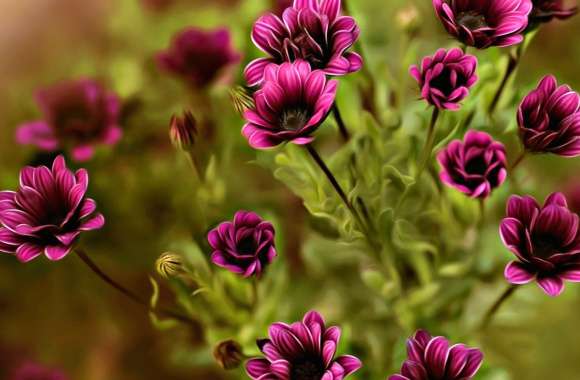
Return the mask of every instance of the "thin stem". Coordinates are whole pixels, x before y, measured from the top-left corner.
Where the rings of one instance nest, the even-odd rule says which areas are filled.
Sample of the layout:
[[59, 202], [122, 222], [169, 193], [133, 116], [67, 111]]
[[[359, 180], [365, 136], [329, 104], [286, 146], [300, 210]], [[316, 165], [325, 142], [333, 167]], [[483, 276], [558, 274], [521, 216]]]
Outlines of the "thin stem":
[[153, 308], [143, 299], [135, 293], [129, 290], [120, 284], [100, 269], [84, 251], [80, 249], [76, 249], [75, 252], [86, 265], [100, 278], [116, 290], [134, 302], [146, 308], [151, 312], [158, 312], [181, 322], [197, 327], [198, 324], [193, 320], [188, 317], [170, 310]]
[[415, 179], [419, 179], [422, 173], [427, 165], [432, 154], [434, 144], [435, 136], [435, 131], [436, 123], [438, 119], [440, 113], [439, 109], [435, 107], [433, 110], [426, 141], [423, 151], [423, 156]]
[[479, 198], [478, 200], [480, 213], [479, 226], [480, 227], [482, 227], [484, 225], [485, 219], [485, 198]]
[[[517, 48], [515, 55], [510, 54], [507, 68], [503, 78], [500, 84], [488, 109], [488, 115], [492, 115], [495, 110], [508, 83], [511, 77], [514, 73], [519, 64], [522, 52], [521, 46]], [[521, 45], [525, 44], [523, 41]]]
[[337, 103], [335, 102], [332, 108], [332, 111], [340, 132], [342, 139], [347, 143], [350, 139], [350, 135], [347, 129], [339, 109]]
[[194, 149], [190, 149], [187, 151], [187, 155], [189, 159], [190, 164], [196, 177], [200, 182], [204, 182], [204, 177], [202, 173], [201, 166], [198, 159], [193, 150]]
[[517, 285], [510, 285], [500, 296], [494, 303], [486, 313], [482, 321], [480, 327], [480, 331], [486, 328], [502, 305], [510, 298], [518, 287]]
[[254, 277], [252, 281], [252, 310], [256, 311], [259, 302], [258, 279], [259, 278]]
[[524, 149], [516, 159], [511, 166], [510, 171], [511, 172], [512, 172], [522, 163], [525, 158], [527, 154], [526, 150]]

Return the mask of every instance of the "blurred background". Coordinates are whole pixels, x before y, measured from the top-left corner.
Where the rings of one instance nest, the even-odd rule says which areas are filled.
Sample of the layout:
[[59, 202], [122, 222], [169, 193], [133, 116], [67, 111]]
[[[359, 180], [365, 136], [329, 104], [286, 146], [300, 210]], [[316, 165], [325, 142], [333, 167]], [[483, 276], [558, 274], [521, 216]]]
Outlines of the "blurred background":
[[[275, 221], [285, 270], [291, 278], [303, 279], [305, 262], [303, 245], [310, 233], [306, 213], [299, 200], [260, 165], [252, 164], [256, 156], [239, 133], [243, 122], [229, 100], [229, 85], [242, 82], [240, 73], [247, 62], [260, 54], [248, 38], [253, 21], [261, 14], [276, 7], [275, 1], [243, 0], [0, 0], [0, 189], [15, 189], [19, 170], [24, 164], [50, 162], [50, 158], [31, 147], [15, 145], [15, 130], [21, 122], [38, 119], [40, 114], [33, 97], [36, 89], [69, 78], [96, 77], [124, 100], [121, 116], [124, 137], [116, 147], [99, 149], [94, 159], [84, 165], [91, 174], [90, 196], [96, 199], [108, 222], [102, 231], [86, 234], [84, 244], [96, 262], [122, 282], [148, 297], [152, 291], [148, 277], [154, 272], [154, 261], [163, 252], [175, 248], [178, 240], [200, 239], [208, 229], [240, 208], [253, 209]], [[187, 329], [154, 329], [147, 313], [106, 287], [73, 255], [55, 264], [41, 258], [23, 266], [10, 255], [0, 254], [0, 379], [6, 378], [16, 363], [31, 361], [65, 372], [70, 379], [88, 380], [179, 379], [243, 379], [241, 372], [224, 372], [211, 360], [211, 347], [191, 355], [188, 350], [175, 350], [175, 343], [192, 348], [200, 346], [199, 332]], [[578, 316], [580, 312], [580, 287], [569, 284], [563, 297], [548, 300], [536, 287], [528, 286], [501, 312], [510, 323], [510, 335], [500, 323], [481, 338], [488, 365], [499, 369], [489, 379], [546, 379], [574, 380], [580, 377]], [[195, 182], [186, 158], [176, 153], [167, 136], [170, 116], [184, 108], [200, 108], [199, 97], [191, 94], [179, 80], [160, 71], [155, 64], [154, 53], [167, 48], [173, 35], [188, 25], [206, 28], [227, 27], [232, 35], [234, 47], [243, 58], [206, 96], [219, 117], [211, 124], [206, 147], [209, 167], [213, 151], [217, 165], [215, 186], [200, 198], [192, 195]], [[439, 46], [453, 45], [436, 18], [428, 1], [385, 0], [358, 0], [349, 5], [362, 30], [361, 40], [370, 58], [370, 68], [382, 78], [383, 70], [407, 72], [401, 63], [409, 60], [394, 16], [411, 3], [420, 11], [414, 36], [416, 55], [429, 54]], [[580, 16], [564, 22], [553, 22], [539, 32], [525, 54], [515, 83], [528, 90], [547, 72], [580, 91], [580, 44], [573, 38], [580, 35]], [[563, 160], [551, 157], [533, 157], [526, 162], [526, 182], [541, 198], [553, 190], [580, 187], [580, 160]], [[494, 225], [490, 227], [491, 244], [485, 249], [505, 263], [509, 257], [499, 242]], [[197, 203], [209, 205], [209, 213], [201, 223]], [[161, 287], [161, 302], [172, 303], [171, 292]], [[407, 81], [409, 102], [413, 100], [414, 87]], [[314, 277], [309, 280], [324, 284], [324, 277]], [[496, 209], [497, 221], [502, 214], [501, 205]], [[352, 378], [367, 379], [363, 373]], [[330, 316], [340, 320], [340, 312]]]

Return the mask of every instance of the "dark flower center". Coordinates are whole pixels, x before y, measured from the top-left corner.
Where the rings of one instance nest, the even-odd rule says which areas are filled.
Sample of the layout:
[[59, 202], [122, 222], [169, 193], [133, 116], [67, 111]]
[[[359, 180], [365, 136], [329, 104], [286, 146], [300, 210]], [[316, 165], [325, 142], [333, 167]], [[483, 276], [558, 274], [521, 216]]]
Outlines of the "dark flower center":
[[488, 167], [488, 166], [483, 158], [484, 157], [476, 157], [472, 159], [466, 164], [466, 165], [465, 169], [467, 173], [472, 174], [485, 174]]
[[308, 120], [308, 116], [309, 116], [307, 111], [303, 109], [290, 109], [292, 110], [287, 110], [283, 112], [280, 122], [281, 128], [284, 130], [293, 131], [297, 131], [303, 128], [306, 124]]
[[290, 376], [290, 380], [320, 380], [324, 374], [325, 370], [324, 366], [322, 362], [319, 358], [306, 357], [295, 360], [292, 364], [292, 367]]
[[457, 72], [457, 79], [456, 83], [452, 86], [451, 79], [451, 70], [448, 68], [444, 68], [440, 75], [434, 78], [430, 82], [430, 86], [439, 90], [445, 95], [449, 95], [455, 90], [464, 84], [465, 80], [463, 76], [460, 72]]
[[548, 234], [541, 234], [533, 237], [534, 254], [535, 256], [546, 259], [557, 253], [560, 248], [560, 242], [562, 241], [555, 236]]
[[468, 30], [474, 30], [488, 26], [484, 15], [479, 12], [475, 11], [468, 11], [466, 12], [462, 12], [458, 14], [457, 18], [457, 22], [461, 25], [465, 26]]
[[85, 141], [90, 140], [99, 134], [100, 130], [98, 120], [95, 120], [90, 110], [83, 104], [70, 104], [57, 110], [53, 122], [57, 133], [61, 138]]
[[242, 254], [254, 254], [256, 250], [256, 243], [253, 238], [253, 236], [249, 236], [244, 238], [237, 244], [237, 247], [238, 251]]

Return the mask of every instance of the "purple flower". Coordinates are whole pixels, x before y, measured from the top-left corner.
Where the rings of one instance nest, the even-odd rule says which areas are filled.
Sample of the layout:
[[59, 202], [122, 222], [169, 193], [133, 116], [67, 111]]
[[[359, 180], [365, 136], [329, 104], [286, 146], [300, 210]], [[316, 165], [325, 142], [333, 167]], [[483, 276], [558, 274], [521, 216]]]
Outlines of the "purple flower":
[[13, 370], [9, 376], [8, 380], [67, 380], [67, 377], [60, 371], [54, 369], [48, 368], [42, 365], [32, 362], [27, 362], [20, 365]]
[[358, 54], [346, 51], [357, 41], [360, 31], [353, 17], [340, 16], [341, 0], [294, 0], [293, 6], [284, 10], [282, 18], [272, 14], [263, 16], [255, 23], [252, 33], [252, 39], [258, 48], [271, 56], [267, 58], [261, 58], [253, 61], [245, 68], [245, 76], [248, 83], [252, 86], [261, 82], [265, 68], [272, 63], [292, 62], [298, 59], [306, 60], [314, 69], [321, 70], [328, 75], [343, 75], [358, 71], [362, 66], [362, 59]]
[[565, 7], [565, 0], [532, 0], [533, 5], [533, 9], [529, 17], [530, 23], [532, 25], [548, 22], [556, 18], [562, 20], [572, 17], [578, 12], [578, 8], [575, 6], [569, 8]]
[[208, 241], [213, 250], [211, 258], [213, 263], [230, 271], [247, 277], [254, 276], [259, 276], [277, 255], [275, 247], [275, 231], [272, 224], [264, 220], [255, 213], [246, 211], [238, 211], [235, 215], [233, 221], [226, 221], [208, 233]]
[[254, 94], [255, 108], [247, 110], [244, 115], [247, 122], [243, 128], [242, 133], [248, 140], [250, 145], [257, 149], [271, 148], [287, 141], [297, 144], [307, 144], [315, 139], [311, 135], [325, 119], [334, 102], [338, 82], [334, 80], [327, 81], [323, 71], [319, 70], [311, 71], [311, 67], [306, 61], [298, 60], [293, 63], [284, 63], [280, 66], [272, 64], [266, 68], [262, 88]]
[[507, 207], [507, 217], [502, 220], [500, 227], [500, 234], [504, 245], [517, 256], [518, 260], [510, 262], [506, 267], [504, 273], [507, 281], [513, 284], [525, 284], [535, 280], [545, 293], [551, 296], [557, 296], [564, 290], [564, 280], [575, 282], [580, 282], [580, 245], [579, 216], [568, 209], [566, 199], [562, 193], [553, 193], [546, 200], [543, 207], [539, 206], [535, 199], [529, 196], [513, 196], [509, 199]]
[[539, 153], [546, 152], [568, 157], [574, 157], [580, 155], [580, 95], [566, 85], [558, 86], [556, 79], [550, 75], [543, 78], [536, 89], [531, 92], [524, 98], [519, 107], [517, 117], [521, 139], [526, 149], [531, 152]]
[[452, 141], [447, 147], [438, 154], [437, 158], [441, 166], [440, 179], [446, 184], [474, 198], [484, 198], [490, 195], [493, 189], [499, 186], [505, 181], [507, 174], [506, 166], [507, 164], [505, 148], [501, 143], [493, 140], [491, 136], [486, 133], [472, 130], [467, 133], [463, 142], [456, 140]]
[[49, 260], [59, 260], [65, 257], [72, 249], [79, 236], [83, 232], [102, 228], [104, 224], [104, 216], [96, 212], [96, 202], [85, 196], [89, 180], [86, 170], [81, 169], [74, 173], [67, 168], [63, 156], [58, 156], [54, 161], [51, 170], [45, 166], [35, 167], [25, 167], [20, 174], [20, 185], [18, 191], [0, 191], [0, 252], [16, 254], [19, 261], [28, 262], [43, 253]]
[[258, 340], [258, 346], [264, 354], [264, 358], [257, 358], [249, 360], [246, 364], [246, 370], [251, 379], [258, 380], [341, 380], [359, 369], [362, 365], [359, 359], [353, 356], [346, 355], [335, 357], [341, 333], [340, 328], [335, 326], [326, 328], [325, 323], [321, 315], [314, 311], [310, 311], [306, 314], [301, 322], [295, 322], [290, 325], [279, 322], [272, 324], [269, 329], [269, 339]]
[[241, 56], [232, 48], [229, 30], [223, 28], [211, 31], [205, 31], [197, 28], [189, 27], [174, 36], [168, 49], [157, 54], [157, 63], [161, 69], [182, 78], [195, 88], [203, 88], [214, 82], [227, 67], [239, 62]]
[[477, 62], [477, 57], [463, 53], [461, 49], [455, 48], [450, 50], [440, 49], [432, 56], [425, 57], [422, 62], [420, 69], [417, 65], [410, 66], [410, 73], [418, 83], [421, 91], [421, 97], [430, 104], [440, 109], [458, 110], [460, 107], [459, 102], [469, 95], [469, 89], [477, 82], [478, 78], [476, 74]]
[[114, 93], [106, 91], [99, 83], [91, 79], [81, 79], [62, 82], [40, 90], [36, 94], [36, 100], [44, 118], [41, 120], [24, 123], [17, 130], [16, 139], [19, 144], [32, 144], [45, 151], [55, 151], [59, 149], [70, 148], [74, 161], [87, 161], [94, 155], [94, 147], [99, 144], [114, 145], [119, 141], [122, 135], [122, 131], [119, 126], [120, 100]]
[[504, 47], [518, 44], [523, 41], [523, 33], [528, 24], [528, 16], [532, 9], [532, 2], [527, 0], [433, 0], [433, 5], [438, 16], [447, 31], [461, 42], [467, 45], [482, 49], [492, 46]]
[[423, 330], [418, 330], [412, 338], [408, 339], [407, 344], [408, 359], [403, 363], [400, 374], [390, 376], [387, 380], [470, 380], [477, 372], [482, 364], [483, 356], [482, 352], [476, 348], [470, 348], [462, 344], [456, 344], [451, 346], [446, 338], [440, 336], [436, 337], [431, 337], [429, 333]]
[[177, 148], [186, 151], [190, 151], [195, 144], [198, 135], [197, 122], [191, 111], [184, 111], [182, 116], [173, 115], [170, 121], [169, 134], [172, 144]]

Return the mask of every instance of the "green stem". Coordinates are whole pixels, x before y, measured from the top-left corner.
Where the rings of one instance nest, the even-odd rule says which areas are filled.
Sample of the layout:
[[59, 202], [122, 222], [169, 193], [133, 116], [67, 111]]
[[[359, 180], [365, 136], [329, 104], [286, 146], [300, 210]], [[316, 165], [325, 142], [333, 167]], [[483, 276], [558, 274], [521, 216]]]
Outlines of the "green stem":
[[486, 313], [483, 318], [480, 326], [480, 331], [486, 328], [502, 305], [510, 298], [518, 287], [518, 286], [512, 284], [505, 290], [489, 309]]
[[342, 117], [341, 113], [336, 102], [333, 104], [332, 111], [335, 119], [339, 129], [341, 135], [343, 140], [347, 143], [350, 139], [350, 135]]
[[440, 114], [439, 109], [435, 107], [433, 110], [426, 141], [423, 151], [423, 155], [416, 177], [417, 181], [425, 169], [431, 157], [433, 149], [435, 137], [435, 131], [436, 123]]
[[509, 55], [509, 59], [505, 74], [498, 88], [488, 109], [488, 115], [492, 115], [496, 108], [507, 85], [511, 77], [515, 72], [519, 64], [521, 58], [524, 41], [518, 47], [516, 51], [515, 55], [511, 54]]
[[512, 172], [522, 163], [525, 158], [527, 154], [526, 150], [524, 149], [512, 164], [510, 170], [510, 172]]

